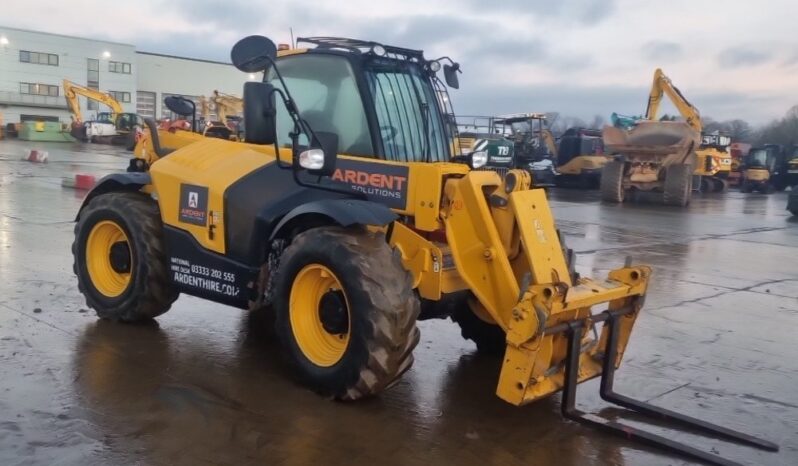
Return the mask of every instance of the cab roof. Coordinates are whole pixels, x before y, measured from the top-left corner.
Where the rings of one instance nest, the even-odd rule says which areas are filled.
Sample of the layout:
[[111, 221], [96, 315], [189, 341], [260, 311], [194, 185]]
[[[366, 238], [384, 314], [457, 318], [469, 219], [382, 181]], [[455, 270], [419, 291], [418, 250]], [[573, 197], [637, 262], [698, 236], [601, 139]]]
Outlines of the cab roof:
[[297, 46], [301, 43], [314, 45], [317, 50], [322, 49], [346, 51], [360, 55], [371, 54], [375, 54], [375, 48], [380, 47], [385, 51], [385, 56], [389, 58], [412, 61], [425, 62], [423, 51], [394, 46], [386, 45], [376, 42], [356, 39], [336, 37], [328, 37], [306, 37], [297, 39]]

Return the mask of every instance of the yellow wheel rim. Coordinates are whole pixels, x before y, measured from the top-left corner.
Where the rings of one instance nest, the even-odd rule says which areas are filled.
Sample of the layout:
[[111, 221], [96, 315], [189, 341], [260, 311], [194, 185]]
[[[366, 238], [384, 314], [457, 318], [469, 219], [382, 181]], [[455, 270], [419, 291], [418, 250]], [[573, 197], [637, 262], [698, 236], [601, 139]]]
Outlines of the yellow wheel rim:
[[[112, 298], [120, 296], [127, 288], [131, 281], [130, 270], [133, 270], [133, 264], [129, 241], [123, 229], [116, 222], [105, 220], [95, 224], [88, 236], [85, 251], [85, 261], [91, 281], [96, 290], [106, 297]], [[118, 242], [127, 246], [127, 272], [120, 271], [113, 266], [111, 257], [112, 249]]]
[[[323, 367], [331, 367], [341, 360], [348, 346], [351, 327], [349, 304], [340, 281], [331, 270], [321, 264], [311, 264], [306, 266], [297, 274], [291, 287], [289, 316], [292, 331], [296, 342], [302, 352], [313, 364]], [[323, 320], [324, 313], [323, 304], [325, 304], [328, 317], [330, 310], [330, 303], [340, 299], [343, 295], [342, 315], [338, 315], [337, 324], [333, 326], [328, 319]]]

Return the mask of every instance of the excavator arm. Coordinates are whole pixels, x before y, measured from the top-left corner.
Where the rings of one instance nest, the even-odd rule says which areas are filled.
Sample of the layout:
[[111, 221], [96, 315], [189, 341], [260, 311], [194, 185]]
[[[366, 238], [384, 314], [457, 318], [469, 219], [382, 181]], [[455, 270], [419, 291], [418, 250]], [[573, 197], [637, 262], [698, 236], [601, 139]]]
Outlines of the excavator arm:
[[69, 108], [76, 123], [82, 122], [82, 116], [78, 99], [78, 96], [81, 95], [87, 98], [101, 103], [109, 107], [114, 115], [118, 115], [124, 112], [121, 104], [109, 95], [100, 91], [76, 84], [66, 79], [63, 82], [64, 94]]
[[546, 128], [541, 131], [541, 136], [543, 141], [553, 157], [557, 160], [558, 154], [557, 147], [554, 136], [548, 128]]
[[235, 114], [243, 112], [243, 99], [235, 96], [219, 92], [218, 90], [214, 90], [211, 100], [216, 106], [216, 111], [219, 121], [226, 122], [228, 114]]
[[702, 124], [700, 113], [697, 108], [693, 106], [673, 84], [671, 80], [658, 68], [655, 72], [648, 102], [645, 119], [653, 121], [657, 120], [660, 105], [664, 96], [666, 94], [680, 113], [685, 119], [688, 125], [700, 133], [702, 130]]

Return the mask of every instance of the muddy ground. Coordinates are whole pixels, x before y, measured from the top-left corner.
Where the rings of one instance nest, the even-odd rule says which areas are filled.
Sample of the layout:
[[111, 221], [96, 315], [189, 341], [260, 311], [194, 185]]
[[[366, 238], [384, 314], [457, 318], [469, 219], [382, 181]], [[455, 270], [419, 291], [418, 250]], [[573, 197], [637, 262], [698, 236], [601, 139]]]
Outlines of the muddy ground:
[[[559, 414], [559, 395], [519, 409], [504, 403], [494, 395], [499, 363], [474, 356], [474, 346], [460, 338], [458, 328], [449, 321], [423, 321], [415, 364], [398, 385], [378, 398], [354, 404], [331, 403], [296, 385], [283, 364], [265, 326], [265, 317], [183, 296], [155, 325], [131, 326], [98, 321], [77, 291], [70, 250], [74, 218], [83, 193], [61, 187], [62, 178], [79, 172], [99, 175], [126, 167], [129, 155], [124, 150], [95, 145], [0, 141], [0, 464], [200, 465], [205, 464], [474, 464], [649, 465], [684, 464], [682, 460], [564, 421]], [[620, 206], [601, 205], [595, 192], [556, 191], [550, 196], [560, 226], [568, 235], [569, 245], [578, 251], [579, 272], [602, 277], [608, 269], [622, 265], [626, 255], [654, 267], [653, 283], [616, 383], [620, 391], [724, 425], [762, 435], [782, 445], [780, 453], [767, 453], [692, 434], [668, 435], [747, 464], [798, 465], [798, 220], [787, 217], [785, 194], [745, 195], [738, 192], [697, 197], [687, 210], [642, 201]], [[619, 414], [599, 401], [596, 380], [580, 385], [580, 404], [609, 417]], [[49, 151], [49, 164], [34, 164], [18, 160], [32, 147]]]

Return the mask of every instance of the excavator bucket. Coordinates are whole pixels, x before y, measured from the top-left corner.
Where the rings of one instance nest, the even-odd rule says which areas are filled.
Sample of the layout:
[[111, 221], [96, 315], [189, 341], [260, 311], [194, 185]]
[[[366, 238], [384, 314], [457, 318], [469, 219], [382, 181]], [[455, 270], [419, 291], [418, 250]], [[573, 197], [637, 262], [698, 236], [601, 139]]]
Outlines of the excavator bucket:
[[683, 122], [661, 121], [640, 121], [635, 127], [629, 130], [608, 126], [604, 127], [602, 136], [606, 150], [611, 153], [623, 154], [629, 157], [639, 159], [651, 159], [667, 157], [675, 154], [681, 156], [691, 153], [694, 148], [698, 147], [701, 137], [700, 133]]

